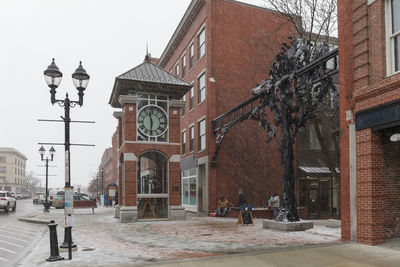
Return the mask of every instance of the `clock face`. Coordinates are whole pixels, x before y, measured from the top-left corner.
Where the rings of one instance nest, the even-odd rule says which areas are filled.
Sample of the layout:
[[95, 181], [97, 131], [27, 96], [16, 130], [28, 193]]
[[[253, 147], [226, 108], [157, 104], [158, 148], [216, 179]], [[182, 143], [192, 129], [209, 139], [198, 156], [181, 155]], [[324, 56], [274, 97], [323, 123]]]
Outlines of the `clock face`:
[[159, 136], [165, 133], [167, 129], [167, 118], [166, 113], [162, 109], [157, 106], [150, 105], [144, 107], [139, 111], [138, 118], [138, 127], [142, 133], [148, 136], [155, 137]]

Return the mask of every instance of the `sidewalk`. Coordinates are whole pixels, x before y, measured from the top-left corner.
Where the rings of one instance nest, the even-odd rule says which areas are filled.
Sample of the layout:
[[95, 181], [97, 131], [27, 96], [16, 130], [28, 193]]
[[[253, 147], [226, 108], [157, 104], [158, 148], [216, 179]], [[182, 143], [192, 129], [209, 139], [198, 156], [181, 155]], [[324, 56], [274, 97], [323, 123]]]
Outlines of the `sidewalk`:
[[[49, 264], [45, 259], [49, 257], [49, 235], [47, 230], [38, 244], [19, 266], [50, 266], [71, 265], [76, 266], [137, 265], [166, 264], [166, 266], [226, 266], [262, 266], [290, 266], [320, 266], [350, 262], [351, 256], [366, 254], [359, 260], [369, 260], [378, 259], [380, 255], [384, 255], [386, 260], [395, 257], [398, 266], [400, 251], [387, 247], [372, 247], [340, 242], [340, 228], [332, 228], [332, 221], [315, 221], [315, 228], [304, 232], [281, 232], [262, 228], [262, 220], [255, 219], [255, 226], [237, 226], [234, 218], [215, 218], [191, 216], [185, 221], [149, 221], [123, 224], [113, 217], [114, 213], [114, 208], [97, 208], [94, 215], [89, 210], [75, 210], [75, 226], [73, 230], [73, 240], [78, 246], [78, 250], [74, 252], [72, 261], [66, 260]], [[63, 210], [51, 209], [50, 213], [35, 213], [25, 218], [35, 222], [54, 220], [58, 223], [58, 235], [59, 245], [63, 240]], [[369, 250], [378, 251], [380, 253], [370, 253]], [[61, 256], [67, 257], [67, 253], [62, 252]], [[327, 261], [321, 261], [321, 257]]]

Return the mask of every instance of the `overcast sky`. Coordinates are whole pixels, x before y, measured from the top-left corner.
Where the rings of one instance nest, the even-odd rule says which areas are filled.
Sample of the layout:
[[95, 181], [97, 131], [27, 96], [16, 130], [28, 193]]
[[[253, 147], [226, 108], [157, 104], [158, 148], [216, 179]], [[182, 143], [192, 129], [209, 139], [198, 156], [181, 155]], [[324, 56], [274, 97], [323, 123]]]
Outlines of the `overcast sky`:
[[[84, 97], [84, 106], [71, 109], [71, 120], [94, 120], [96, 124], [71, 124], [71, 142], [94, 144], [94, 148], [71, 146], [71, 184], [86, 186], [98, 168], [103, 151], [111, 145], [111, 137], [118, 123], [112, 115], [114, 110], [108, 104], [115, 77], [134, 67], [142, 62], [145, 55], [147, 41], [151, 55], [158, 58], [167, 44], [191, 0], [28, 0], [0, 0], [0, 141], [0, 147], [13, 147], [28, 157], [26, 172], [34, 171], [37, 175], [45, 174], [38, 152], [39, 147], [38, 142], [64, 142], [64, 123], [38, 122], [38, 119], [59, 119], [64, 112], [63, 108], [51, 105], [49, 89], [44, 81], [43, 72], [51, 62], [52, 57], [63, 74], [63, 79], [57, 91], [56, 99], [64, 99], [67, 91], [72, 100], [77, 100], [77, 93], [70, 76], [78, 66], [80, 60], [91, 78]], [[55, 146], [56, 151], [54, 164], [57, 168], [51, 168], [49, 183], [49, 187], [64, 187], [64, 146]], [[262, 5], [263, 0], [248, 0], [243, 2]], [[44, 184], [45, 178], [41, 177]]]

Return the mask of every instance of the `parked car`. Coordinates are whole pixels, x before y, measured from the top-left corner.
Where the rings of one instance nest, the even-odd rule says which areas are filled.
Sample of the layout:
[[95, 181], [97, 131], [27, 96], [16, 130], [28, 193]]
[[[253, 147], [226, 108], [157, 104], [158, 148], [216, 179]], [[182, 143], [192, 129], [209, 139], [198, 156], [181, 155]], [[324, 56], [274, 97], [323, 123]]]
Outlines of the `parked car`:
[[[89, 201], [94, 201], [94, 205], [97, 209], [97, 205], [95, 201], [90, 199], [90, 198], [88, 195], [77, 192], [74, 192], [74, 205], [80, 206], [78, 205], [82, 202], [83, 203]], [[64, 208], [64, 195], [62, 194], [58, 194], [57, 192], [57, 195], [55, 195], [52, 201], [52, 206], [56, 208], [56, 209], [60, 209]]]
[[64, 195], [57, 195], [53, 198], [52, 205], [52, 206], [56, 208], [56, 209], [60, 209], [64, 208]]
[[23, 197], [21, 193], [15, 193], [13, 194], [14, 198], [18, 200], [23, 199]]
[[10, 192], [4, 191], [0, 191], [0, 208], [2, 208], [6, 211], [4, 212], [8, 212], [11, 207], [13, 212], [16, 210], [16, 200], [12, 195]]
[[42, 192], [37, 192], [39, 193], [34, 193], [32, 197], [33, 201], [33, 204], [39, 204], [40, 195], [41, 196], [42, 196], [44, 200], [44, 194], [46, 193]]

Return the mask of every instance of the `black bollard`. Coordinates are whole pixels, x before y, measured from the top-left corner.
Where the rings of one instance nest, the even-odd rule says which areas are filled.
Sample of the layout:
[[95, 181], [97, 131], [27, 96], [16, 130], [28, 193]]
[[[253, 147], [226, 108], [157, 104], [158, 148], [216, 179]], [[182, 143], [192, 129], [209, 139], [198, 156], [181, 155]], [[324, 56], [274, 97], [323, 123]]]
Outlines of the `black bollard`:
[[65, 258], [59, 255], [58, 242], [57, 233], [57, 229], [56, 229], [58, 224], [56, 224], [54, 220], [51, 220], [49, 224], [48, 224], [50, 236], [50, 250], [51, 256], [45, 260], [48, 261], [52, 262], [55, 261], [62, 260]]
[[[72, 236], [68, 241], [68, 250], [69, 260], [72, 260]], [[73, 227], [68, 227], [71, 228]]]

